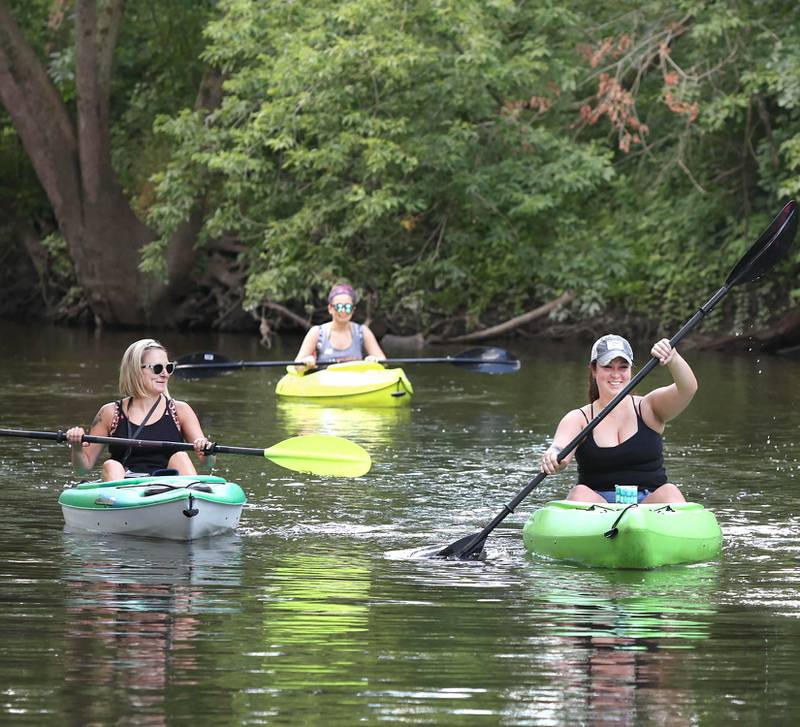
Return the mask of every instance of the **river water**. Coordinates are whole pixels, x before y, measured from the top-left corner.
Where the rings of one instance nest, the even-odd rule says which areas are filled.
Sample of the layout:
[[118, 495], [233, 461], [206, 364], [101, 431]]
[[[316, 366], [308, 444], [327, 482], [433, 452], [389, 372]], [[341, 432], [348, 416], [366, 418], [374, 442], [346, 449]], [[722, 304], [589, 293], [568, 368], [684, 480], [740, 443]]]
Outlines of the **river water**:
[[[541, 503], [565, 494], [575, 471], [548, 478], [488, 539], [486, 562], [445, 562], [418, 557], [419, 548], [442, 546], [480, 529], [525, 485], [562, 412], [585, 401], [587, 347], [505, 343], [524, 363], [514, 376], [485, 376], [447, 365], [405, 366], [417, 393], [405, 410], [344, 410], [280, 403], [273, 396], [280, 369], [253, 369], [202, 381], [172, 381], [171, 395], [191, 402], [210, 436], [221, 444], [264, 448], [292, 435], [319, 432], [347, 437], [367, 447], [374, 461], [370, 474], [358, 479], [327, 479], [291, 472], [256, 457], [219, 456], [216, 472], [241, 483], [249, 499], [238, 534], [189, 543], [66, 533], [56, 498], [71, 481], [67, 446], [36, 440], [0, 439], [0, 472], [5, 506], [0, 531], [0, 720], [3, 724], [206, 725], [403, 723], [460, 725], [661, 724], [794, 723], [800, 716], [796, 679], [800, 650], [800, 546], [797, 383], [800, 362], [760, 355], [687, 354], [701, 383], [693, 405], [668, 427], [665, 444], [670, 479], [715, 511], [724, 532], [724, 548], [719, 562], [645, 572], [590, 570], [525, 554], [520, 531], [526, 519]], [[100, 405], [115, 398], [119, 357], [136, 334], [3, 325], [0, 355], [3, 427], [50, 431], [90, 421]], [[234, 358], [292, 358], [298, 340], [264, 351], [251, 336], [165, 334], [172, 357], [206, 348]], [[642, 383], [642, 392], [669, 380], [658, 370]]]

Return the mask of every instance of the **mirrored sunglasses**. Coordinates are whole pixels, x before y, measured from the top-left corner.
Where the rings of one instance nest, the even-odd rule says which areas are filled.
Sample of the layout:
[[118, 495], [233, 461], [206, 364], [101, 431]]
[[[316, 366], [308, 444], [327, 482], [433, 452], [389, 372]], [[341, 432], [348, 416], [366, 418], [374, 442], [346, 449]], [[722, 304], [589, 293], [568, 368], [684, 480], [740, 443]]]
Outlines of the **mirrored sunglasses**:
[[350, 314], [354, 308], [354, 304], [348, 303], [336, 303], [332, 305], [336, 312]]
[[154, 375], [159, 375], [164, 371], [166, 371], [167, 375], [172, 375], [175, 369], [175, 362], [169, 362], [165, 364], [159, 363], [152, 364], [154, 363], [143, 364], [140, 368], [150, 368]]

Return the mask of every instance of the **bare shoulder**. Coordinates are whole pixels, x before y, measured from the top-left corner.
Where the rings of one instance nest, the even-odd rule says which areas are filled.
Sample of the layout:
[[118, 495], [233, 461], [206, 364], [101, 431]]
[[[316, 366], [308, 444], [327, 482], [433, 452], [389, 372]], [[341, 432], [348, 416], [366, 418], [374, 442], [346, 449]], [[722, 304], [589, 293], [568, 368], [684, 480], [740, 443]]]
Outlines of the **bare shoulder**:
[[173, 403], [179, 415], [186, 413], [190, 413], [195, 414], [192, 408], [187, 402], [173, 399]]
[[581, 407], [574, 409], [567, 413], [565, 417], [569, 417], [583, 424], [587, 422], [590, 417], [590, 405], [586, 405]]
[[587, 407], [580, 407], [567, 412], [562, 419], [562, 424], [571, 428], [577, 431], [584, 427], [588, 420], [588, 413], [583, 410]]
[[652, 400], [657, 397], [661, 391], [665, 390], [668, 387], [660, 387], [652, 390], [643, 396], [634, 396], [634, 407], [644, 416], [648, 414], [652, 416], [653, 412]]
[[99, 409], [94, 418], [91, 425], [90, 430], [96, 434], [109, 432], [116, 413], [117, 405], [117, 401], [105, 404]]
[[117, 401], [113, 401], [105, 404], [99, 409], [95, 418], [95, 423], [100, 421], [111, 422], [117, 411]]

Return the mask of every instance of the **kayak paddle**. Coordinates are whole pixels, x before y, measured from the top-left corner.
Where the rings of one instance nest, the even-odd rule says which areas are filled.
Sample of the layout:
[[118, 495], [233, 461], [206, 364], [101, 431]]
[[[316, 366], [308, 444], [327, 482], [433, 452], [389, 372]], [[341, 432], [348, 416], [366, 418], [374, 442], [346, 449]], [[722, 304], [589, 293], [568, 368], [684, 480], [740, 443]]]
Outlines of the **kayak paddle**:
[[520, 361], [506, 350], [496, 347], [475, 347], [455, 355], [436, 358], [391, 358], [384, 361], [388, 364], [431, 364], [448, 363], [468, 370], [482, 373], [497, 374], [513, 373], [520, 369]]
[[[235, 454], [261, 456], [285, 468], [311, 474], [336, 477], [358, 477], [367, 473], [371, 466], [370, 454], [359, 445], [347, 439], [335, 436], [314, 434], [294, 437], [282, 441], [266, 449], [227, 446], [215, 444], [208, 450], [208, 454]], [[193, 451], [192, 443], [128, 439], [103, 436], [83, 435], [82, 442], [122, 445], [138, 449], [168, 449], [184, 451]], [[0, 436], [50, 440], [58, 442], [67, 442], [65, 432], [48, 432], [7, 429], [0, 429]]]
[[[431, 364], [448, 363], [472, 371], [493, 374], [515, 373], [520, 367], [520, 361], [504, 349], [495, 347], [476, 347], [455, 355], [436, 358], [390, 358], [380, 362], [384, 364]], [[255, 361], [233, 360], [213, 352], [197, 352], [177, 358], [175, 374], [184, 378], [206, 378], [234, 369], [265, 367], [283, 367], [296, 364], [296, 361]], [[320, 364], [317, 369], [325, 368], [328, 364]]]
[[[797, 234], [798, 218], [797, 207], [794, 201], [789, 201], [731, 271], [722, 287], [696, 312], [669, 341], [673, 348], [723, 299], [734, 286], [754, 281], [772, 268], [779, 259], [783, 257]], [[483, 530], [460, 539], [435, 553], [432, 557], [455, 559], [475, 559], [481, 556], [486, 538], [530, 493], [548, 475], [540, 471]], [[620, 392], [558, 454], [557, 458], [560, 463], [660, 362], [653, 356]]]

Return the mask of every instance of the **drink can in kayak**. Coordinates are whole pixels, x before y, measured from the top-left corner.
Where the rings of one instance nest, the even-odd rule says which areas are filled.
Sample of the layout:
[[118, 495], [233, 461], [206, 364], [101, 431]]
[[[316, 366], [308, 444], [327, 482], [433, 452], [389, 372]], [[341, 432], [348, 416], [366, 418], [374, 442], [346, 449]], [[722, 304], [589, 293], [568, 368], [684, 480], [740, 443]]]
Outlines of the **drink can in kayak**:
[[632, 504], [638, 502], [638, 490], [637, 486], [615, 485], [615, 500], [617, 503]]

